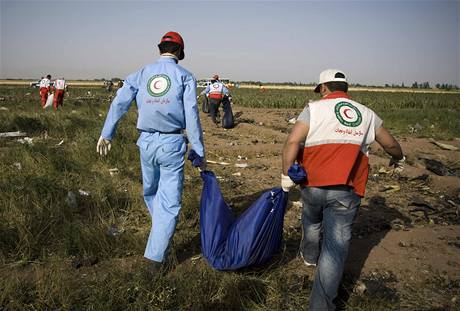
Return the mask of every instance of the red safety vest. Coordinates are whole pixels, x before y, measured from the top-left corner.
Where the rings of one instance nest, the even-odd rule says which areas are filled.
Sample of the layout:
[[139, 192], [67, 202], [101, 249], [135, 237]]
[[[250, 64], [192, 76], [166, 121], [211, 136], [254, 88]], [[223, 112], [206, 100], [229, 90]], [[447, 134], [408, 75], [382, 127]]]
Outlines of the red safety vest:
[[306, 139], [303, 151], [299, 154], [298, 161], [306, 170], [308, 179], [305, 185], [316, 187], [338, 185], [350, 185], [358, 195], [364, 196], [368, 175], [368, 147], [375, 139], [375, 123], [377, 115], [370, 109], [350, 99], [345, 92], [334, 92], [318, 101], [309, 103], [310, 117], [309, 132]]

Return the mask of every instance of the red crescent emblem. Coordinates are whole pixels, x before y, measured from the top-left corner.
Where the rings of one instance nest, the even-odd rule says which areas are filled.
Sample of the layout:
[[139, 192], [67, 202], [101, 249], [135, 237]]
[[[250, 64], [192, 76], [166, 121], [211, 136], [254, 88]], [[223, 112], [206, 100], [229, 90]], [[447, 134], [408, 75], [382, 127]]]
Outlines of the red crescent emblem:
[[153, 86], [155, 89], [159, 89], [161, 88], [157, 87], [157, 83], [161, 82], [162, 81], [158, 80], [153, 84]]
[[349, 108], [345, 109], [344, 108], [343, 113], [348, 119], [352, 119], [354, 117], [350, 117], [347, 113], [347, 111], [351, 111], [351, 109], [347, 109]]

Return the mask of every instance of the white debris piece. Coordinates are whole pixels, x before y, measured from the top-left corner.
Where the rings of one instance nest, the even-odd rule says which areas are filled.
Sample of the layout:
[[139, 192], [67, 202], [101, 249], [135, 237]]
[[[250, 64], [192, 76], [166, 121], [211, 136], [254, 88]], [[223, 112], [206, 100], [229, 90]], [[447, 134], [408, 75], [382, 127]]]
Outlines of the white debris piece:
[[111, 176], [113, 176], [119, 173], [119, 172], [118, 168], [113, 168], [109, 169], [109, 172]]
[[438, 142], [431, 138], [430, 137], [429, 141], [442, 149], [447, 150], [456, 151], [460, 148], [455, 147], [455, 146]]
[[4, 106], [0, 107], [0, 110], [6, 111], [10, 110], [6, 107], [2, 107]]
[[55, 145], [58, 146], [59, 146], [63, 144], [64, 142], [64, 140], [62, 140], [57, 144]]
[[219, 162], [211, 160], [206, 160], [207, 163], [215, 164], [224, 165], [230, 165], [230, 163], [224, 162]]
[[16, 162], [12, 164], [14, 165], [12, 166], [14, 166], [19, 170], [23, 169], [22, 168], [22, 166], [20, 162]]
[[89, 196], [90, 194], [90, 192], [82, 190], [83, 189], [79, 189], [78, 191], [81, 196]]
[[0, 133], [0, 138], [13, 137], [22, 137], [27, 136], [27, 133], [19, 131], [15, 131], [17, 132], [8, 132]]
[[235, 172], [237, 173], [233, 173], [232, 176], [241, 176], [242, 175], [241, 172]]
[[23, 137], [25, 138], [21, 138], [17, 140], [19, 143], [24, 144], [33, 145], [33, 138], [27, 137]]
[[69, 206], [69, 207], [73, 208], [77, 207], [77, 201], [75, 193], [71, 192], [73, 191], [68, 191], [67, 198], [66, 197], [66, 202]]
[[295, 124], [297, 119], [295, 117], [290, 119], [288, 121], [289, 124]]
[[302, 207], [302, 202], [300, 201], [293, 201], [292, 204], [294, 207]]
[[246, 163], [237, 163], [236, 162], [235, 167], [241, 168], [245, 168], [249, 165]]

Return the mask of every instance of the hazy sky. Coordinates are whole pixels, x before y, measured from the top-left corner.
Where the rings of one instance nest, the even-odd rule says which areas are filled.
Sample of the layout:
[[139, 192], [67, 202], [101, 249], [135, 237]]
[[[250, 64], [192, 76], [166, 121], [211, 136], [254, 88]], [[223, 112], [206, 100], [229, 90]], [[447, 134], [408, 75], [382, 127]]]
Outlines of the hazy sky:
[[232, 80], [254, 80], [278, 82], [290, 81], [307, 83], [316, 81], [321, 70], [328, 68], [344, 69], [351, 83], [374, 84], [423, 82], [460, 84], [460, 1], [215, 1], [20, 1], [0, 0], [1, 35], [0, 78], [36, 78], [49, 73], [54, 77], [63, 76], [67, 79], [122, 78], [158, 57], [157, 43], [162, 35], [169, 30], [178, 31], [184, 37], [186, 58], [181, 64], [201, 79], [216, 73]]

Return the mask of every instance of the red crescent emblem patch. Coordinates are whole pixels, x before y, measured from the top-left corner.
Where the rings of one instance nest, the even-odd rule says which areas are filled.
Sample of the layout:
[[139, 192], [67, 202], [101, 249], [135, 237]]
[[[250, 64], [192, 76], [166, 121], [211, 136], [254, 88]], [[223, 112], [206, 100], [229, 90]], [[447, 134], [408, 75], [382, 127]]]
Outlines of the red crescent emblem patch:
[[344, 108], [343, 113], [348, 119], [352, 119], [354, 117], [350, 117], [347, 113], [347, 111], [351, 111], [351, 109], [347, 109], [349, 108], [345, 109]]

